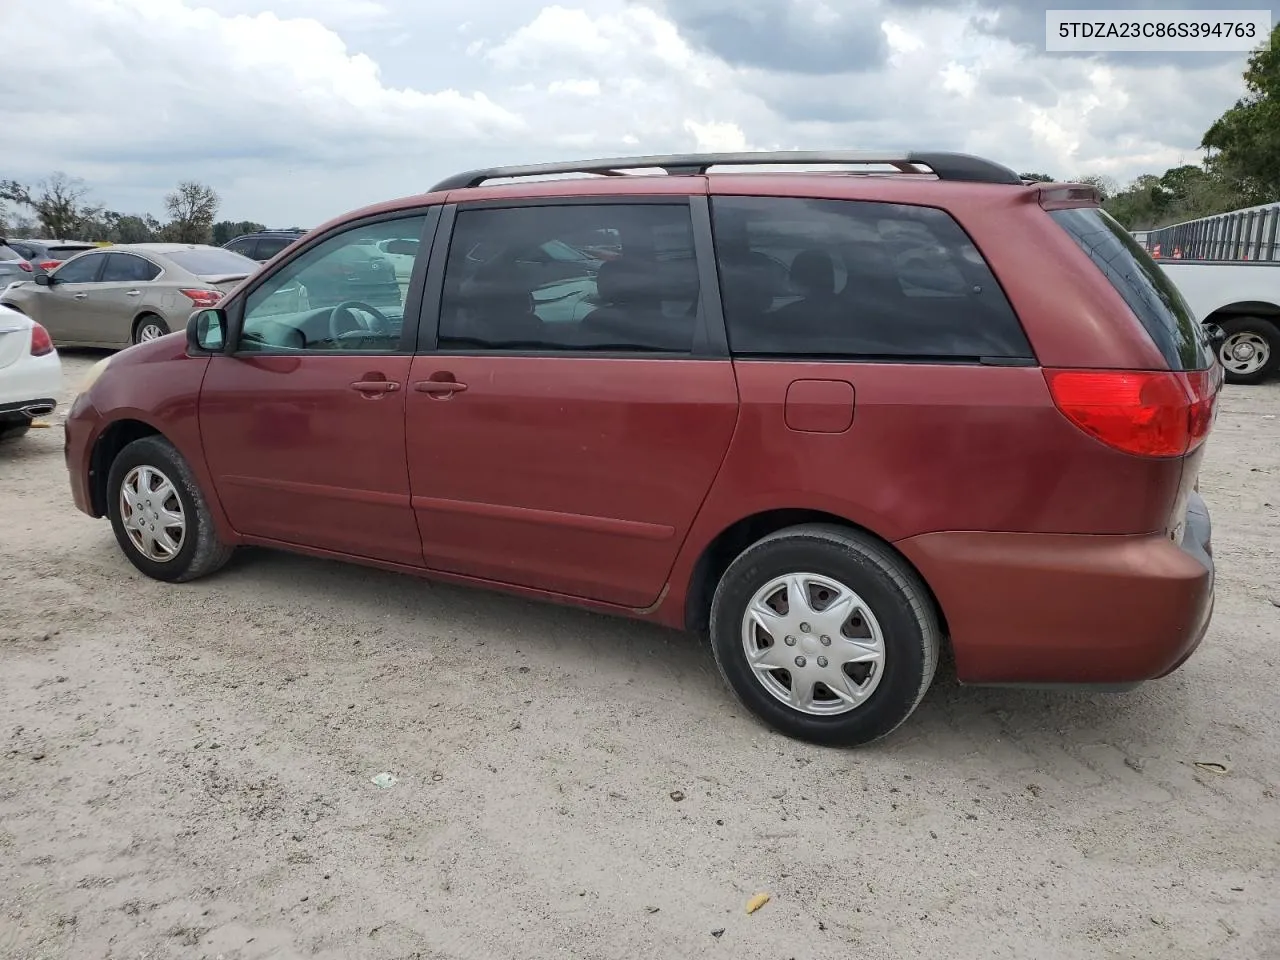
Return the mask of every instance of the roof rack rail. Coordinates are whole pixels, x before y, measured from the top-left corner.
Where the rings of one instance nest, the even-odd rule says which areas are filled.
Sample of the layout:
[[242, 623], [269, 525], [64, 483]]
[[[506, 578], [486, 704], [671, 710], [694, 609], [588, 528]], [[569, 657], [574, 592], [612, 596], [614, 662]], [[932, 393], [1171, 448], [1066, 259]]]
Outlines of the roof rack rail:
[[712, 166], [802, 165], [890, 165], [903, 174], [932, 174], [941, 180], [1023, 185], [1021, 178], [1011, 169], [995, 162], [967, 154], [948, 152], [912, 152], [902, 153], [871, 151], [832, 150], [828, 151], [784, 151], [656, 155], [484, 168], [464, 172], [445, 178], [432, 187], [431, 192], [477, 187], [490, 180], [578, 173], [587, 173], [608, 176], [629, 176], [625, 171], [658, 168], [673, 176], [705, 174]]

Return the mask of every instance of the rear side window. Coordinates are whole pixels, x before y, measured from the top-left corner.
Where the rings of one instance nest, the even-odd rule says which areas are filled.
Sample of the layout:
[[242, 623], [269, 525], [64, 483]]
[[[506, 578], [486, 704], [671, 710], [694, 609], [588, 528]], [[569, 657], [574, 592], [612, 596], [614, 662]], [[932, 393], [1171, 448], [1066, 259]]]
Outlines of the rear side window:
[[1061, 225], [1108, 279], [1140, 321], [1172, 370], [1196, 370], [1208, 368], [1212, 362], [1212, 350], [1205, 333], [1177, 288], [1144, 249], [1115, 219], [1098, 207], [1053, 210], [1050, 216]]
[[716, 251], [731, 349], [736, 355], [787, 356], [973, 362], [989, 358], [1034, 360], [1034, 355], [1016, 316], [984, 259], [963, 230], [946, 212], [933, 208], [865, 201], [717, 196], [712, 200]]
[[143, 258], [130, 254], [112, 253], [107, 255], [107, 261], [99, 282], [144, 282], [154, 280], [161, 272], [159, 267]]
[[6, 245], [0, 243], [0, 261], [15, 261], [23, 259], [22, 255], [13, 249]]

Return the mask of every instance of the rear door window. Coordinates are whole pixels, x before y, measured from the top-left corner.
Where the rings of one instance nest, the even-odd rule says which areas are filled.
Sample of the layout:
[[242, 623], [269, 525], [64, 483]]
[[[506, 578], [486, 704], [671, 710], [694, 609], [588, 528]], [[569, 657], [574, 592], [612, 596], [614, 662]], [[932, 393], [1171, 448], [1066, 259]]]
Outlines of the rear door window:
[[1141, 245], [1112, 217], [1099, 207], [1054, 210], [1049, 215], [1062, 226], [1107, 278], [1142, 324], [1172, 370], [1198, 370], [1208, 368], [1212, 362], [1212, 349], [1203, 328], [1176, 287]]
[[101, 282], [144, 282], [154, 280], [161, 272], [159, 267], [149, 261], [131, 254], [113, 253], [107, 255], [107, 263], [100, 278]]
[[692, 353], [701, 316], [691, 217], [688, 203], [600, 203], [464, 209], [458, 212], [445, 273], [438, 343], [440, 350], [573, 351], [583, 353]]
[[1012, 308], [980, 252], [950, 215], [940, 209], [868, 201], [724, 196], [712, 198], [716, 252], [731, 351], [738, 356], [783, 356], [931, 362], [979, 362], [990, 359], [1034, 361], [1034, 354]]

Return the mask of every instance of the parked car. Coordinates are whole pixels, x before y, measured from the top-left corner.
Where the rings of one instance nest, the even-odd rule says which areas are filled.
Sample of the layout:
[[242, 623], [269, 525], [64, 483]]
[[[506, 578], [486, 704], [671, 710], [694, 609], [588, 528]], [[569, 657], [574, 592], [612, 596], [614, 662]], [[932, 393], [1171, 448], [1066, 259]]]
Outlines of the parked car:
[[53, 270], [61, 263], [77, 253], [98, 248], [96, 243], [77, 241], [49, 240], [9, 239], [9, 246], [29, 261], [38, 272], [47, 272]]
[[[217, 571], [240, 543], [281, 548], [573, 604], [705, 632], [728, 685], [752, 712], [785, 734], [824, 743], [859, 744], [887, 734], [910, 715], [931, 683], [945, 641], [963, 683], [1127, 685], [1171, 673], [1193, 652], [1208, 626], [1215, 596], [1210, 521], [1196, 481], [1223, 377], [1208, 339], [1177, 292], [1082, 184], [1028, 184], [1001, 164], [957, 154], [879, 155], [839, 151], [652, 157], [491, 169], [451, 176], [425, 195], [361, 209], [319, 227], [217, 306], [193, 312], [186, 335], [144, 344], [100, 362], [66, 417], [66, 455], [75, 506], [110, 522], [127, 560], [153, 579], [182, 582]], [[351, 249], [382, 241], [416, 262], [402, 302], [378, 307], [337, 284], [296, 299], [301, 276], [327, 274]], [[591, 235], [611, 238], [609, 254], [590, 275], [592, 309], [569, 319], [541, 298], [540, 245]], [[714, 166], [893, 164], [899, 175], [711, 172]], [[541, 176], [653, 168], [669, 174], [545, 180]], [[547, 283], [566, 283], [562, 265], [546, 260]]]
[[48, 333], [41, 325], [14, 310], [0, 306], [0, 442], [10, 441], [25, 435], [34, 419], [53, 412], [61, 389], [61, 366], [60, 359]]
[[1215, 324], [1223, 330], [1224, 337], [1218, 349], [1226, 380], [1231, 383], [1254, 384], [1280, 372], [1280, 261], [1242, 261], [1228, 262], [1179, 259], [1157, 261], [1162, 272], [1171, 279], [1187, 302], [1198, 321]]
[[31, 278], [35, 272], [31, 263], [20, 253], [9, 245], [7, 239], [0, 237], [0, 291], [4, 290], [9, 284]]
[[263, 263], [270, 260], [305, 234], [304, 230], [273, 230], [238, 236], [222, 246], [227, 249]]
[[36, 275], [31, 281], [10, 286], [0, 294], [0, 302], [44, 324], [57, 344], [65, 346], [121, 347], [154, 339], [183, 327], [193, 307], [212, 306], [246, 277], [258, 270], [257, 262], [224, 249], [204, 245], [151, 243], [120, 245], [80, 253], [59, 265], [52, 273]]

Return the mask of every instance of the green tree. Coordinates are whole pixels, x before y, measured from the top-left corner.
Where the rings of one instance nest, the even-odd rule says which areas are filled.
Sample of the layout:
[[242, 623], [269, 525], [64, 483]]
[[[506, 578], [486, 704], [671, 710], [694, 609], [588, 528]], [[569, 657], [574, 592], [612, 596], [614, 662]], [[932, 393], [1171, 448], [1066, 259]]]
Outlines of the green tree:
[[31, 210], [37, 219], [44, 235], [51, 239], [88, 240], [98, 238], [91, 236], [95, 223], [102, 214], [103, 207], [87, 202], [88, 189], [83, 181], [61, 172], [55, 172], [31, 188], [14, 180], [0, 181], [0, 201], [8, 201]]
[[115, 243], [137, 243], [154, 242], [160, 235], [162, 226], [157, 219], [147, 213], [143, 215], [117, 215], [112, 226], [108, 239]]
[[213, 244], [221, 246], [238, 236], [262, 231], [266, 229], [265, 225], [252, 221], [220, 221], [212, 225]]
[[1235, 181], [1247, 204], [1269, 202], [1280, 199], [1280, 24], [1273, 29], [1268, 43], [1258, 48], [1249, 58], [1244, 75], [1247, 93], [1220, 117], [1203, 136], [1201, 147], [1211, 152], [1208, 162], [1210, 169], [1226, 179]]
[[1019, 176], [1022, 180], [1027, 181], [1047, 183], [1056, 182], [1054, 177], [1043, 173], [1028, 172], [1019, 174]]
[[165, 197], [165, 207], [171, 221], [164, 228], [165, 240], [182, 243], [209, 243], [212, 239], [212, 228], [220, 200], [213, 188], [194, 181], [185, 181]]
[[1118, 186], [1115, 180], [1109, 176], [1092, 174], [1072, 178], [1071, 182], [1092, 185], [1099, 193], [1104, 201], [1118, 192]]

